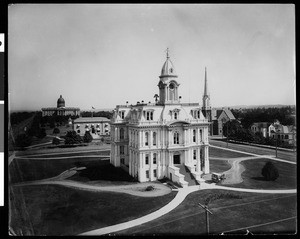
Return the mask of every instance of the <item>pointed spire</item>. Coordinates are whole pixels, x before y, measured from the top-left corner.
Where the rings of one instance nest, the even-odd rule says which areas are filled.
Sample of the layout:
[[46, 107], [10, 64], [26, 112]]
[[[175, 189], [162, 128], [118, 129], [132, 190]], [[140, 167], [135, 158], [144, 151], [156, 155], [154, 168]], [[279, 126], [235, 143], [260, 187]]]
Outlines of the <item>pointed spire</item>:
[[205, 66], [205, 79], [204, 92], [204, 96], [206, 96], [208, 91], [207, 90], [207, 71]]

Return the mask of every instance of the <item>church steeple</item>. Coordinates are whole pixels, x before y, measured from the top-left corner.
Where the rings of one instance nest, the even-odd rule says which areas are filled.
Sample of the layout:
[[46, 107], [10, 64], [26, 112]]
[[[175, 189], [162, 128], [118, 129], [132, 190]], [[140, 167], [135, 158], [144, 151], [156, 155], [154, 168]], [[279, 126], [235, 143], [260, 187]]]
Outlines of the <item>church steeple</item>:
[[210, 109], [210, 97], [208, 93], [207, 75], [207, 70], [205, 66], [205, 80], [204, 87], [203, 102], [203, 110]]

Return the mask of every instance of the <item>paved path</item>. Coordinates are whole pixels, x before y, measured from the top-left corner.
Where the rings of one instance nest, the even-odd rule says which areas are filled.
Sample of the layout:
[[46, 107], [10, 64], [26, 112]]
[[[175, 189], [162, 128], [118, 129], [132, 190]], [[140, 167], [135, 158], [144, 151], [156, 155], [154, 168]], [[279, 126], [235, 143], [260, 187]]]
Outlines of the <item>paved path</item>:
[[118, 231], [127, 229], [136, 226], [140, 225], [158, 218], [171, 211], [179, 205], [185, 198], [189, 193], [199, 190], [199, 185], [195, 185], [197, 186], [192, 186], [185, 188], [180, 189], [174, 199], [165, 206], [154, 212], [147, 215], [134, 220], [123, 223], [118, 224], [111, 226], [98, 229], [90, 231], [80, 234], [81, 235], [103, 235], [112, 233]]
[[199, 190], [212, 189], [221, 189], [226, 190], [246, 192], [257, 193], [287, 194], [297, 193], [296, 189], [286, 190], [259, 190], [253, 189], [235, 188], [222, 186], [218, 186], [214, 184], [201, 183], [201, 185], [191, 186], [186, 188], [182, 188], [178, 189], [178, 192], [175, 198], [165, 206], [158, 210], [152, 213], [137, 219], [123, 223], [118, 224], [111, 226], [106, 227], [85, 232], [78, 235], [104, 235], [123, 230], [140, 225], [145, 223], [156, 219], [168, 213], [174, 209], [182, 203], [186, 196], [191, 193]]

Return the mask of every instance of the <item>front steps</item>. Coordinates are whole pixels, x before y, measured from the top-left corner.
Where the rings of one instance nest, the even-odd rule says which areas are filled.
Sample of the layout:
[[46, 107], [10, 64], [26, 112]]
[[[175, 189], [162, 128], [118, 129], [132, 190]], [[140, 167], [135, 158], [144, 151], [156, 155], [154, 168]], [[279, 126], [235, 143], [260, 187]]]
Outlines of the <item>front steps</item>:
[[184, 182], [185, 180], [188, 184], [188, 186], [190, 186], [199, 185], [199, 184], [190, 171], [185, 165], [177, 165], [175, 166], [179, 168], [179, 173], [183, 175], [184, 175]]

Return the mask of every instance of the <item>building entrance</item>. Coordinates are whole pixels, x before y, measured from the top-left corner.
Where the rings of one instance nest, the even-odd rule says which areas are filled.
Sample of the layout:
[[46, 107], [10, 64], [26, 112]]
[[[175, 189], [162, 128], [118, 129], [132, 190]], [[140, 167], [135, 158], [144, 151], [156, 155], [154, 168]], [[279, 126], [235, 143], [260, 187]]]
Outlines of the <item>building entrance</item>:
[[175, 165], [176, 164], [180, 164], [180, 155], [173, 155], [173, 164]]

